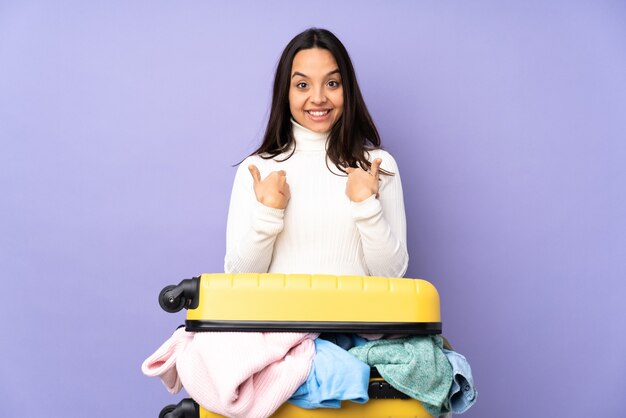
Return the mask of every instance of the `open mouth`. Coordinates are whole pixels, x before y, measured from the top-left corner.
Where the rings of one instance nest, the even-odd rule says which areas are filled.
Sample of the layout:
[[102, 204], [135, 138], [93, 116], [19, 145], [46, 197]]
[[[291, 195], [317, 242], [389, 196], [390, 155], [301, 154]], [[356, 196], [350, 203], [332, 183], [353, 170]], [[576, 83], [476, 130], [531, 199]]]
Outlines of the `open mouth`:
[[322, 118], [330, 113], [331, 109], [327, 109], [323, 110], [306, 110], [305, 112], [309, 115], [314, 118]]

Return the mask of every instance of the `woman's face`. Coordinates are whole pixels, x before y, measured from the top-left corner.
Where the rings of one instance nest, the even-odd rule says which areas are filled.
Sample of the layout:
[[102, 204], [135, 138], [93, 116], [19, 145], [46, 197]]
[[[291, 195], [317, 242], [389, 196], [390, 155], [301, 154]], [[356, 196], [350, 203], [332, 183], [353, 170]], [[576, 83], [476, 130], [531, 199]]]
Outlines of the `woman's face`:
[[334, 57], [328, 50], [319, 48], [312, 48], [299, 51], [295, 56], [292, 64], [291, 79], [289, 91], [289, 102], [291, 114], [297, 123], [312, 131], [321, 133], [328, 132], [342, 114], [344, 102], [343, 97], [343, 88], [338, 66]]

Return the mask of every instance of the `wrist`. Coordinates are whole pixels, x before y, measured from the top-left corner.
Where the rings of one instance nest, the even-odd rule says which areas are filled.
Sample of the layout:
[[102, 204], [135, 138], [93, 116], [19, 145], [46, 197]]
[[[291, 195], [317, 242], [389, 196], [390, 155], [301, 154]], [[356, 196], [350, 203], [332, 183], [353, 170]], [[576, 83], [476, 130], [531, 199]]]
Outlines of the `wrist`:
[[372, 192], [361, 192], [359, 193], [355, 193], [348, 196], [351, 202], [358, 203], [365, 201], [376, 194]]
[[274, 209], [285, 209], [286, 205], [286, 203], [278, 199], [273, 198], [261, 197], [257, 199], [263, 206]]
[[357, 223], [362, 222], [368, 222], [374, 217], [382, 211], [382, 207], [380, 201], [374, 196], [376, 195], [371, 195], [370, 197], [360, 202], [350, 202], [351, 214], [352, 217]]

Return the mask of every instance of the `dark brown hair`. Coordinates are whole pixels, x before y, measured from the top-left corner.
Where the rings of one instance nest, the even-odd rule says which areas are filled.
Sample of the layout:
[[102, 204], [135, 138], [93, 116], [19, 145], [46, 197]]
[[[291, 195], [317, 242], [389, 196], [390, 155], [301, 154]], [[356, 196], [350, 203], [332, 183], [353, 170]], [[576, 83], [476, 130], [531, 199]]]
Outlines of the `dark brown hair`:
[[[325, 29], [311, 28], [295, 36], [285, 48], [279, 60], [275, 75], [270, 113], [267, 126], [261, 146], [251, 154], [267, 159], [273, 158], [287, 151], [293, 144], [293, 151], [284, 158], [289, 159], [295, 150], [295, 141], [292, 133], [291, 116], [289, 102], [289, 93], [292, 65], [295, 55], [301, 50], [315, 48], [327, 49], [333, 56], [338, 65], [343, 87], [344, 105], [343, 112], [338, 121], [331, 128], [327, 150], [327, 165], [329, 159], [341, 171], [348, 167], [360, 167], [366, 171], [372, 166], [365, 156], [368, 150], [380, 148], [380, 137], [363, 99], [352, 63], [345, 47], [333, 33]], [[385, 174], [391, 174], [383, 170], [379, 170]]]

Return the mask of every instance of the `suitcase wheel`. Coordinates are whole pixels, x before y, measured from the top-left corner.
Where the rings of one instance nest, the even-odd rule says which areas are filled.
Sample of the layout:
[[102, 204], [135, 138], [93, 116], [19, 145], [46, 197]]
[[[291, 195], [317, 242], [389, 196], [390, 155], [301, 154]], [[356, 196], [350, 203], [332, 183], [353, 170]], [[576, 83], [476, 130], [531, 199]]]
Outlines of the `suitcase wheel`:
[[176, 409], [176, 405], [174, 405], [172, 404], [165, 407], [161, 410], [159, 414], [159, 418], [166, 418], [170, 413]]
[[159, 414], [159, 418], [198, 418], [199, 414], [199, 405], [189, 398], [185, 398], [177, 405], [169, 405], [163, 408]]
[[191, 309], [197, 309], [199, 302], [199, 298], [200, 276], [189, 279], [184, 279], [177, 285], [170, 285], [163, 288], [159, 295], [159, 304], [166, 312], [173, 313], [180, 311], [184, 308]]
[[163, 310], [170, 313], [174, 313], [178, 312], [183, 309], [186, 303], [186, 299], [181, 295], [174, 295], [172, 291], [178, 286], [173, 285], [169, 285], [162, 289], [159, 295], [159, 304]]

